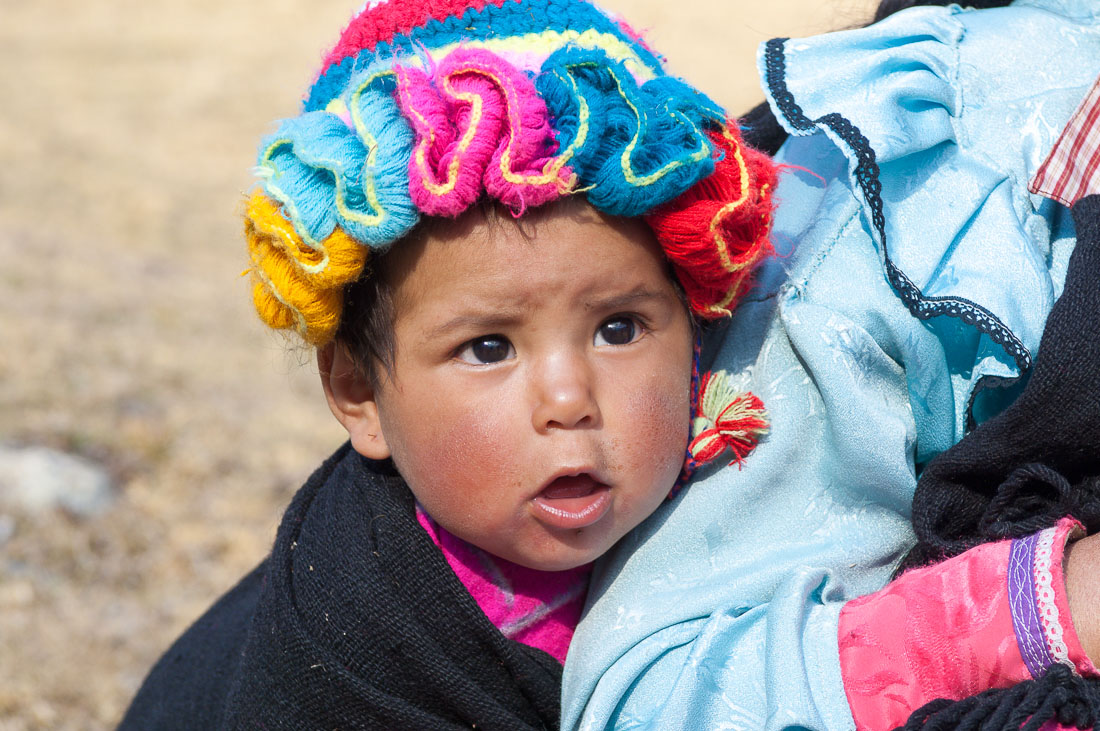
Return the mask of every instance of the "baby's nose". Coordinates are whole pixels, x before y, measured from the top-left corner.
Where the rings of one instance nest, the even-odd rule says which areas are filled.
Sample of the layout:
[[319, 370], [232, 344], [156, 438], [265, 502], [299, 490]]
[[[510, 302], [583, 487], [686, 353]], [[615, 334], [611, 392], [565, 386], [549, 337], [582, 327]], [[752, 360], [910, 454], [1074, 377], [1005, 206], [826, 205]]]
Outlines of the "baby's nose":
[[600, 418], [599, 407], [594, 393], [592, 373], [581, 358], [558, 357], [545, 364], [532, 386], [535, 391], [535, 403], [532, 416], [535, 429], [540, 432], [556, 429], [590, 428], [597, 424]]

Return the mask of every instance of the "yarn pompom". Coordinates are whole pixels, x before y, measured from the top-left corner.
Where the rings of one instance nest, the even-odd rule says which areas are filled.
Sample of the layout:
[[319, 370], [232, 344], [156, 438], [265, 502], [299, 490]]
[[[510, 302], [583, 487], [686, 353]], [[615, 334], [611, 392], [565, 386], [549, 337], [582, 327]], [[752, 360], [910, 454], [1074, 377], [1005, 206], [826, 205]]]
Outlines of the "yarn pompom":
[[726, 372], [719, 370], [704, 374], [700, 381], [695, 417], [692, 427], [692, 440], [689, 444], [688, 451], [692, 460], [698, 465], [714, 460], [728, 450], [732, 452], [733, 458], [729, 464], [739, 464], [756, 446], [760, 438], [768, 432], [769, 425], [763, 403], [753, 393], [735, 391]]
[[253, 301], [260, 318], [269, 326], [276, 329], [294, 329], [310, 345], [323, 345], [332, 340], [338, 326], [343, 305], [344, 287], [358, 278], [365, 264], [368, 250], [338, 227], [315, 247], [306, 245], [283, 213], [279, 204], [257, 189], [246, 203], [245, 234], [251, 256], [253, 283]]
[[773, 205], [771, 197], [776, 181], [776, 170], [771, 158], [743, 144], [735, 123], [731, 121], [722, 130], [708, 133], [722, 157], [715, 164], [714, 172], [681, 195], [657, 208], [645, 217], [684, 287], [692, 311], [699, 316], [710, 319], [728, 316], [751, 283], [754, 268], [771, 250], [769, 239]]

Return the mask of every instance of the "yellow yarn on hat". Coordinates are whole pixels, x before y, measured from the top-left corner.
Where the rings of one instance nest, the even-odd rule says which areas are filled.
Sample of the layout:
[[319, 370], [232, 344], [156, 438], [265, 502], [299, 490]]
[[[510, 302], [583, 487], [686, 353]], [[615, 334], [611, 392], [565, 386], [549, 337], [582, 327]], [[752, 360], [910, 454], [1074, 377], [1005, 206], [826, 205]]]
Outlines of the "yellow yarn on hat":
[[319, 242], [307, 244], [280, 210], [280, 205], [257, 189], [246, 203], [245, 234], [252, 260], [253, 301], [260, 318], [273, 329], [294, 329], [310, 345], [324, 345], [332, 340], [339, 324], [344, 298], [344, 287], [357, 279], [363, 270], [368, 252], [367, 248], [337, 227], [330, 236]]

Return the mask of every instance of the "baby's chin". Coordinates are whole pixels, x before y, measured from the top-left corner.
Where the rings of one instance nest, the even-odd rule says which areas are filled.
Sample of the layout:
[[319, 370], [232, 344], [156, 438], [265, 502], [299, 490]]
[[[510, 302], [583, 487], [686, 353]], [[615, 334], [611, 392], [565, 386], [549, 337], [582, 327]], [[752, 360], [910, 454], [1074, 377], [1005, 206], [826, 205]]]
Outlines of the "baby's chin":
[[606, 552], [599, 553], [582, 557], [557, 557], [518, 561], [512, 561], [517, 564], [536, 571], [553, 572], [569, 571], [590, 564]]
[[488, 552], [521, 566], [538, 571], [554, 572], [567, 571], [590, 564], [609, 551], [617, 541], [618, 536], [611, 536], [605, 531], [596, 530], [593, 528], [570, 531], [554, 531], [549, 535], [543, 536], [537, 547], [531, 545], [485, 548]]

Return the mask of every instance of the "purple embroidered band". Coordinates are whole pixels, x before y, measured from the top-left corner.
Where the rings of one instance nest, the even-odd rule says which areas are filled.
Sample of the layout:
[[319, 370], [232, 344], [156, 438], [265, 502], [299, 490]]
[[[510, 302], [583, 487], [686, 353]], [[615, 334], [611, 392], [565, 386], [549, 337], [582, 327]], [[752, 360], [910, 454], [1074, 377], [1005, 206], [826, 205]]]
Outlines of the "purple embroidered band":
[[1014, 539], [1011, 544], [1007, 575], [1008, 597], [1015, 634], [1020, 652], [1033, 678], [1039, 678], [1055, 661], [1048, 648], [1037, 607], [1033, 571], [1036, 549], [1040, 534], [1036, 533], [1024, 538]]

